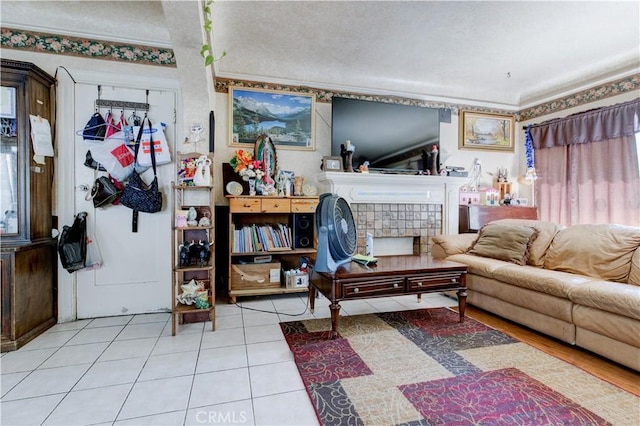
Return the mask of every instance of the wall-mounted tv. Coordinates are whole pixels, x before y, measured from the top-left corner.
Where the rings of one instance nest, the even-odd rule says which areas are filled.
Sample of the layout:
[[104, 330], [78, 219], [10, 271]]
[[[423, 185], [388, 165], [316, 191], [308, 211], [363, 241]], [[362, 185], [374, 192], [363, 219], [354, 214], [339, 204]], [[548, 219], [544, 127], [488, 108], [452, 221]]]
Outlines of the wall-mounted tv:
[[332, 156], [341, 155], [341, 147], [348, 139], [355, 148], [352, 163], [356, 170], [365, 161], [369, 161], [369, 170], [387, 172], [417, 172], [430, 169], [431, 164], [423, 164], [423, 159], [432, 158], [422, 154], [431, 152], [433, 144], [439, 148], [440, 109], [338, 97], [332, 97]]

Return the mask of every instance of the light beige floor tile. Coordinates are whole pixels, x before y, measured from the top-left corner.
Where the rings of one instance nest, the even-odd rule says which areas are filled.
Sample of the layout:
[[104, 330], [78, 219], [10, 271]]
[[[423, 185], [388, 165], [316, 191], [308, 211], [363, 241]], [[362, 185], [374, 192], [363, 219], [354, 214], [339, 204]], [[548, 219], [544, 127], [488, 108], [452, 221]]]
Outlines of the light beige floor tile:
[[79, 330], [84, 328], [93, 321], [90, 319], [85, 319], [63, 323], [58, 323], [53, 326], [44, 333], [74, 330]]
[[243, 328], [243, 322], [242, 313], [237, 314], [221, 316], [216, 318], [216, 330], [221, 330], [235, 328]]
[[101, 327], [89, 329], [86, 328], [80, 331], [71, 339], [66, 343], [69, 345], [76, 345], [103, 342], [111, 342], [122, 330], [125, 326], [109, 326], [107, 327]]
[[78, 330], [69, 330], [67, 331], [61, 331], [53, 333], [44, 333], [34, 339], [20, 349], [24, 351], [31, 350], [49, 348], [58, 348], [62, 346], [66, 343], [78, 333]]
[[133, 384], [125, 384], [123, 385], [113, 386], [70, 392], [56, 408], [45, 422], [44, 425], [64, 425], [62, 424], [75, 425], [94, 424], [104, 422], [110, 422], [114, 421], [128, 394]]
[[196, 374], [194, 379], [189, 406], [190, 409], [225, 403], [235, 401], [245, 400], [251, 398], [248, 368], [242, 368], [238, 369], [228, 370], [200, 374]]
[[152, 415], [182, 410], [186, 410], [193, 378], [193, 375], [173, 378], [163, 379], [140, 382], [135, 383], [118, 417], [118, 420]]
[[262, 397], [254, 398], [253, 401], [256, 425], [275, 425], [284, 426], [288, 425], [297, 426], [315, 426], [319, 424], [315, 411], [305, 390], [290, 392]]
[[170, 313], [154, 313], [152, 314], [141, 314], [135, 315], [133, 319], [131, 320], [130, 324], [137, 324], [157, 322], [167, 322], [170, 318]]
[[[176, 335], [193, 334], [202, 334], [204, 330], [211, 331], [211, 326], [210, 322], [206, 322], [188, 323], [179, 324], [176, 321]], [[172, 336], [172, 325], [171, 321], [168, 321], [165, 326], [161, 336], [165, 337], [168, 336]]]
[[131, 383], [135, 382], [147, 359], [144, 357], [137, 357], [135, 358], [123, 359], [119, 360], [100, 362], [96, 362], [86, 373], [74, 387], [73, 390], [80, 390]]
[[268, 324], [270, 325], [258, 326], [246, 327], [244, 328], [246, 343], [248, 344], [265, 342], [272, 341], [284, 340], [284, 336], [281, 330], [280, 324]]
[[274, 313], [256, 312], [244, 312], [243, 315], [244, 326], [246, 327], [263, 325], [272, 324], [278, 324], [280, 320], [278, 315]]
[[178, 334], [175, 336], [163, 336], [159, 338], [151, 354], [156, 355], [171, 353], [192, 351], [200, 348], [202, 337], [202, 333], [190, 333], [186, 334]]
[[1, 361], [2, 374], [4, 374], [34, 370], [48, 358], [58, 349], [55, 348], [49, 348], [27, 351], [22, 349], [4, 354]]
[[179, 410], [172, 412], [148, 416], [138, 417], [126, 420], [120, 420], [113, 423], [114, 426], [171, 426], [182, 425], [186, 414], [186, 410]]
[[24, 379], [30, 372], [20, 372], [14, 373], [2, 374], [0, 378], [0, 390], [1, 388], [0, 394], [3, 396]]
[[280, 363], [252, 366], [249, 370], [251, 383], [252, 395], [254, 398], [274, 394], [304, 389], [304, 385], [294, 361], [290, 361]]
[[146, 339], [128, 340], [116, 341], [112, 342], [97, 361], [105, 361], [138, 357], [148, 357], [157, 341], [157, 338], [148, 338]]
[[73, 365], [89, 363], [92, 363], [98, 359], [110, 343], [106, 342], [101, 342], [99, 343], [95, 343], [80, 345], [65, 346], [59, 349], [40, 366], [37, 368], [49, 368]]
[[201, 350], [198, 359], [196, 371], [197, 374], [208, 372], [240, 368], [248, 366], [246, 349], [246, 345], [239, 345], [237, 346], [233, 346], [218, 348], [205, 349]]
[[189, 352], [182, 352], [167, 354], [151, 356], [148, 359], [137, 381], [140, 381], [189, 375], [194, 374], [198, 357], [198, 351], [191, 351]]
[[0, 424], [5, 425], [27, 425], [29, 426], [41, 424], [64, 397], [64, 393], [58, 394], [11, 401], [3, 401], [0, 404]]
[[201, 349], [205, 349], [217, 347], [233, 346], [245, 344], [244, 330], [238, 329], [229, 329], [225, 330], [221, 330], [211, 333], [203, 333], [202, 338]]
[[188, 409], [185, 425], [189, 426], [208, 425], [254, 425], [252, 401], [249, 399], [244, 400], [192, 409]]
[[160, 336], [165, 326], [166, 322], [151, 322], [147, 323], [132, 323], [124, 327], [124, 328], [115, 339], [116, 341], [156, 337]]
[[92, 364], [84, 364], [82, 365], [70, 366], [45, 369], [41, 369], [34, 371], [17, 385], [1, 399], [5, 401], [63, 393], [68, 392], [78, 381], [89, 368]]
[[130, 322], [134, 315], [124, 315], [122, 316], [117, 316], [97, 318], [93, 319], [87, 326], [86, 328], [91, 328], [111, 326], [122, 326], [126, 325]]
[[286, 341], [282, 340], [283, 341], [277, 341], [252, 344], [247, 344], [247, 350], [249, 366], [268, 364], [293, 360], [293, 356]]

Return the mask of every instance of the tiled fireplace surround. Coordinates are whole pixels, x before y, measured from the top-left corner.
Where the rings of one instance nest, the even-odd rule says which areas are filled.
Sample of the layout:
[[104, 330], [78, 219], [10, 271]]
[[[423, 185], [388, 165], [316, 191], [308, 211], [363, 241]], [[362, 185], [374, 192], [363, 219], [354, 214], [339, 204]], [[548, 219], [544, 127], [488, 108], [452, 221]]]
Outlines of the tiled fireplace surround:
[[364, 253], [366, 232], [373, 234], [376, 241], [380, 239], [412, 237], [412, 254], [430, 254], [430, 237], [441, 233], [454, 234], [458, 232], [458, 204], [459, 188], [467, 182], [467, 178], [458, 178], [435, 176], [326, 172], [318, 175], [318, 181], [322, 186], [323, 191], [337, 194], [345, 199], [349, 204], [356, 222], [358, 239], [357, 252]]

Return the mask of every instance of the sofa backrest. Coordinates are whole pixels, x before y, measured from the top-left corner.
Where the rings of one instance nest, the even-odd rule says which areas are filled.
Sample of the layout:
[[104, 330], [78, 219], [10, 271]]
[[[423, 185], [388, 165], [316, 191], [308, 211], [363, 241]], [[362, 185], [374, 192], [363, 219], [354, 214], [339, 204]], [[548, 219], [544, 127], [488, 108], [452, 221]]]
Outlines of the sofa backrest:
[[538, 233], [529, 250], [529, 257], [527, 261], [528, 265], [539, 267], [544, 267], [545, 255], [555, 236], [563, 227], [560, 225], [555, 223], [538, 220], [518, 219], [501, 219], [490, 223], [496, 223], [508, 225], [520, 225], [532, 227], [536, 229]]
[[[597, 225], [576, 225], [562, 229], [555, 236], [545, 256], [544, 265], [546, 269], [557, 270], [599, 278], [605, 280], [623, 283], [629, 282], [632, 260], [640, 245], [640, 228], [628, 226], [607, 224]], [[637, 279], [636, 272], [634, 268], [634, 280]]]
[[629, 277], [627, 282], [636, 286], [640, 286], [640, 246], [635, 251], [632, 257], [631, 262]]

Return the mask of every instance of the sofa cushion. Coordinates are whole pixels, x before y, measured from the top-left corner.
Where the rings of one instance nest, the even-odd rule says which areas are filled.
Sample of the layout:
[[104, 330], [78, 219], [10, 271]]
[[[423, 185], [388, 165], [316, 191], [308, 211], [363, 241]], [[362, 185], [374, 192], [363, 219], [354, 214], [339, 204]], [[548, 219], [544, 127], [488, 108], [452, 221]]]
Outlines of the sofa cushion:
[[527, 288], [535, 291], [552, 295], [558, 297], [568, 299], [573, 289], [594, 280], [592, 277], [558, 271], [548, 270], [530, 266], [516, 266], [511, 264], [503, 268], [494, 270], [492, 274], [494, 278], [505, 283], [519, 287]]
[[574, 287], [570, 292], [569, 297], [575, 304], [587, 306], [619, 315], [637, 319], [640, 320], [640, 287], [607, 281], [593, 281]]
[[538, 220], [520, 219], [503, 219], [490, 222], [493, 224], [518, 225], [523, 226], [529, 226], [535, 228], [538, 232], [537, 238], [533, 241], [530, 250], [530, 254], [526, 264], [533, 266], [542, 267], [544, 266], [544, 257], [554, 237], [563, 227], [562, 225], [556, 223]]
[[635, 250], [635, 251], [632, 257], [631, 262], [630, 272], [629, 274], [628, 283], [633, 285], [640, 286], [640, 248]]
[[560, 230], [553, 240], [545, 257], [545, 268], [590, 276], [605, 280], [626, 283], [628, 279], [631, 266], [631, 260], [635, 250], [640, 246], [640, 228], [620, 225], [600, 224], [602, 225], [576, 225]]
[[468, 233], [466, 234], [444, 234], [433, 236], [431, 240], [433, 244], [431, 249], [432, 257], [439, 259], [455, 254], [464, 253], [468, 250], [478, 237], [478, 234], [474, 233]]
[[537, 231], [532, 227], [527, 226], [496, 224], [490, 223], [481, 228], [478, 238], [468, 251], [469, 254], [496, 259], [522, 265], [526, 264], [532, 242], [537, 237]]
[[482, 257], [464, 253], [462, 254], [457, 254], [447, 257], [448, 260], [460, 263], [467, 265], [467, 269], [468, 273], [479, 275], [492, 278], [495, 270], [508, 266], [513, 265], [512, 263], [489, 258]]

